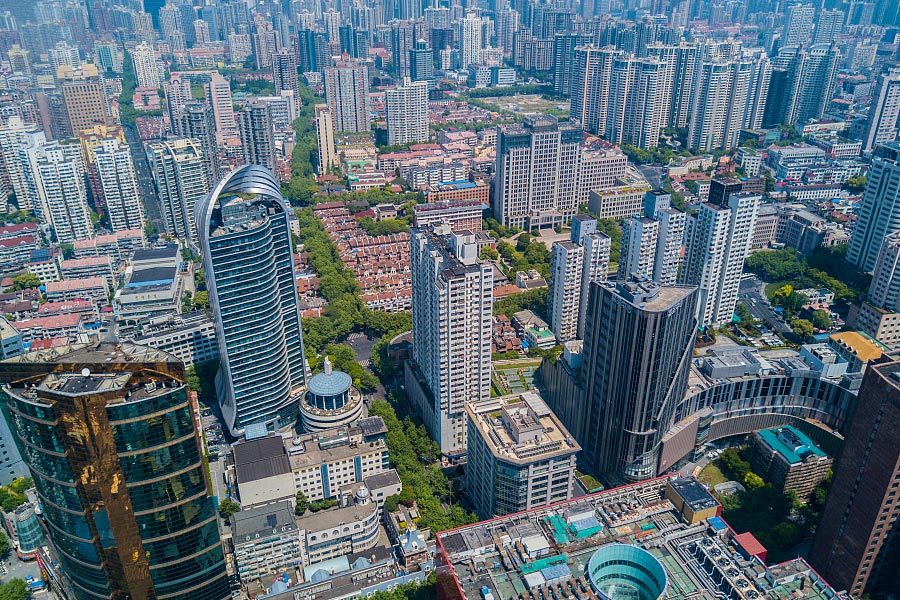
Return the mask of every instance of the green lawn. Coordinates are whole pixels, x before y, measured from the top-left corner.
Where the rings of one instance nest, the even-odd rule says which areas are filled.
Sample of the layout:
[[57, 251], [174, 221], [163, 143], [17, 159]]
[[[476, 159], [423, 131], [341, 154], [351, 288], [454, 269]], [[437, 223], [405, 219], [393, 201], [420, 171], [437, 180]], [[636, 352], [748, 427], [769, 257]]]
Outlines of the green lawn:
[[722, 471], [717, 464], [719, 460], [717, 460], [705, 466], [699, 475], [699, 479], [704, 483], [711, 487], [724, 482], [729, 481], [729, 479]]

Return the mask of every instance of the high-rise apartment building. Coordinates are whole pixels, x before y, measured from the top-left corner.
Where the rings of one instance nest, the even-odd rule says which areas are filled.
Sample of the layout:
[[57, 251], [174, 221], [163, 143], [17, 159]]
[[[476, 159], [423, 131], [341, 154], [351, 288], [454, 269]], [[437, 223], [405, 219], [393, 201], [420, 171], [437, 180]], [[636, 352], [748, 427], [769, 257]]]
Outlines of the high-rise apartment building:
[[666, 102], [665, 90], [672, 88], [670, 79], [673, 75], [666, 63], [654, 58], [639, 58], [629, 55], [617, 57], [613, 60], [609, 83], [610, 95], [607, 112], [606, 138], [618, 144], [628, 144], [647, 149], [658, 146], [660, 133], [668, 119], [671, 108]]
[[873, 94], [863, 139], [862, 151], [866, 153], [872, 152], [877, 145], [896, 141], [900, 132], [900, 66], [894, 66], [885, 69], [879, 76], [877, 85]]
[[748, 125], [748, 117], [747, 112], [750, 107], [751, 91], [751, 82], [754, 66], [752, 61], [739, 59], [723, 61], [703, 61], [697, 68], [698, 75], [695, 85], [695, 94], [688, 136], [688, 145], [701, 151], [720, 150], [729, 150], [737, 146], [740, 130]]
[[584, 257], [584, 248], [569, 241], [554, 242], [551, 248], [550, 278], [547, 307], [551, 330], [560, 343], [576, 339], [581, 295], [581, 279]]
[[[773, 77], [769, 101], [772, 105], [772, 110], [767, 106], [765, 111], [773, 113], [769, 119], [794, 126], [806, 124], [809, 120], [821, 118], [834, 92], [837, 70], [841, 62], [840, 52], [836, 46], [823, 44], [806, 47], [783, 47], [772, 61], [772, 68], [784, 73], [784, 83]], [[773, 86], [777, 89], [777, 93], [772, 96]]]
[[613, 60], [623, 55], [622, 51], [613, 47], [599, 48], [592, 46], [582, 46], [575, 49], [571, 89], [571, 118], [579, 123], [584, 130], [600, 135], [606, 135], [610, 92], [610, 80]]
[[434, 70], [434, 53], [432, 49], [425, 40], [421, 39], [416, 41], [413, 47], [410, 51], [410, 78], [412, 82], [423, 81], [429, 82], [429, 86], [433, 85], [435, 81]]
[[284, 49], [274, 54], [272, 60], [273, 78], [276, 94], [280, 94], [283, 91], [292, 91], [296, 108], [300, 110], [300, 98], [298, 69], [296, 55], [292, 50]]
[[133, 48], [131, 52], [133, 65], [137, 87], [145, 87], [156, 88], [160, 87], [160, 74], [156, 59], [155, 51], [152, 45], [146, 42], [142, 42]]
[[484, 519], [510, 514], [570, 499], [575, 476], [576, 454], [581, 449], [560, 421], [536, 391], [528, 391], [516, 397], [495, 398], [468, 403], [464, 406], [468, 417], [468, 443], [466, 469], [466, 488], [478, 515]]
[[831, 44], [841, 33], [843, 29], [845, 18], [845, 13], [837, 9], [828, 10], [823, 8], [818, 15], [813, 42], [815, 44]]
[[896, 549], [897, 521], [900, 511], [897, 492], [900, 481], [900, 447], [896, 440], [896, 433], [900, 427], [900, 362], [884, 362], [868, 365], [839, 457], [834, 466], [834, 474], [821, 522], [816, 530], [808, 561], [837, 589], [844, 589], [856, 598], [868, 593], [874, 595], [898, 593], [897, 569], [900, 565]]
[[[583, 339], [584, 335], [591, 284], [595, 282], [604, 282], [608, 279], [611, 247], [611, 238], [604, 233], [595, 230], [597, 221], [593, 218], [581, 220], [586, 215], [577, 215], [573, 220], [573, 225], [569, 240], [582, 246], [584, 253], [581, 275], [580, 297], [578, 303], [579, 309], [576, 339]], [[575, 223], [579, 221], [587, 227], [576, 228]]]
[[0, 363], [3, 412], [34, 480], [54, 555], [67, 577], [67, 591], [77, 600], [104, 598], [195, 598], [199, 600], [222, 600], [230, 596], [222, 542], [187, 387], [184, 365], [172, 356], [150, 348], [127, 343], [102, 343], [67, 345], [51, 353], [33, 352]]
[[206, 102], [212, 106], [217, 132], [235, 132], [237, 127], [229, 79], [214, 71], [208, 74], [209, 79], [205, 84], [205, 94]]
[[592, 434], [585, 437], [582, 458], [593, 471], [611, 483], [643, 480], [656, 476], [663, 433], [674, 423], [676, 406], [686, 392], [696, 326], [697, 289], [693, 287], [660, 287], [647, 280], [594, 284], [589, 295], [582, 371], [585, 375], [585, 429]]
[[32, 207], [41, 222], [52, 227], [59, 243], [72, 243], [78, 240], [90, 239], [94, 237], [94, 229], [87, 200], [87, 192], [85, 182], [85, 168], [80, 150], [80, 144], [64, 144], [55, 141], [25, 149], [19, 156], [28, 162], [25, 171], [25, 180], [33, 203]]
[[455, 458], [466, 452], [467, 427], [464, 407], [467, 402], [490, 398], [491, 338], [493, 272], [490, 264], [479, 260], [475, 236], [467, 231], [451, 232], [449, 227], [441, 226], [431, 230], [414, 229], [411, 233], [411, 257], [413, 334], [417, 340], [413, 353], [413, 361], [407, 363], [406, 387], [430, 434], [439, 444], [444, 455]]
[[864, 272], [871, 272], [875, 267], [876, 261], [885, 237], [900, 231], [900, 143], [896, 142], [876, 147], [866, 187], [858, 213], [858, 219], [853, 231], [846, 260]]
[[272, 117], [271, 107], [268, 103], [257, 101], [250, 101], [238, 114], [238, 122], [245, 164], [260, 165], [272, 172], [276, 172], [276, 164], [277, 160]]
[[900, 261], [900, 231], [895, 233], [885, 236], [874, 268], [873, 275], [866, 301], [872, 305], [893, 312], [897, 312], [900, 298]]
[[186, 105], [194, 101], [192, 94], [192, 85], [191, 80], [185, 73], [173, 73], [168, 81], [163, 83], [169, 120], [173, 134], [177, 136], [182, 136], [180, 117], [181, 112]]
[[93, 151], [98, 177], [99, 185], [110, 223], [110, 228], [114, 231], [144, 229], [144, 211], [137, 183], [137, 179], [133, 160], [129, 146], [113, 138], [104, 140], [99, 148]]
[[96, 123], [105, 123], [109, 115], [103, 81], [94, 65], [88, 63], [76, 70], [69, 67], [60, 67], [60, 75], [62, 94], [71, 132], [75, 132], [89, 128]]
[[622, 225], [621, 251], [618, 274], [619, 279], [626, 280], [634, 276], [641, 278], [652, 279], [655, 265], [656, 251], [659, 235], [659, 222], [655, 219], [644, 216], [635, 216], [625, 219]]
[[543, 228], [568, 223], [577, 212], [577, 197], [582, 131], [574, 122], [558, 122], [554, 116], [538, 114], [526, 116], [522, 124], [505, 125], [498, 128], [494, 193], [495, 218], [506, 226], [513, 226], [528, 230], [537, 227]]
[[331, 112], [326, 104], [317, 104], [314, 108], [314, 117], [316, 130], [318, 154], [318, 171], [320, 175], [327, 173], [334, 167], [338, 166], [334, 137], [334, 130]]
[[787, 7], [785, 11], [784, 28], [782, 35], [783, 42], [781, 47], [798, 46], [803, 46], [811, 41], [813, 30], [813, 23], [815, 15], [815, 9], [813, 5], [806, 5], [797, 3]]
[[428, 107], [428, 83], [424, 81], [411, 82], [407, 80], [402, 85], [386, 90], [386, 116], [389, 145], [411, 144], [427, 142], [429, 138]]
[[[36, 123], [26, 123], [17, 116], [11, 116], [0, 128], [0, 164], [5, 183], [4, 188], [15, 194], [19, 208], [23, 210], [33, 210], [32, 199], [27, 187], [25, 177], [26, 162], [20, 159], [20, 152], [23, 147], [32, 147], [42, 145], [46, 140], [45, 134]], [[6, 205], [6, 197], [1, 204]]]
[[370, 127], [370, 114], [368, 94], [369, 83], [366, 66], [354, 64], [342, 64], [337, 66], [324, 68], [324, 78], [327, 103], [330, 110], [335, 131], [340, 132], [355, 132], [368, 131]]
[[459, 68], [463, 70], [467, 69], [471, 65], [480, 65], [482, 62], [482, 52], [484, 47], [483, 34], [483, 20], [474, 13], [470, 13], [458, 21], [458, 32]]
[[197, 226], [194, 220], [194, 206], [206, 196], [210, 188], [207, 180], [200, 141], [191, 137], [148, 143], [146, 149], [160, 204], [160, 208], [167, 233], [187, 242], [196, 248], [197, 240]]
[[671, 206], [671, 195], [661, 190], [651, 190], [645, 194], [644, 207], [644, 214], [657, 220], [659, 224], [659, 231], [657, 241], [652, 278], [659, 286], [671, 286], [675, 285], [682, 260], [682, 250], [684, 242], [686, 222], [686, 217], [685, 213]]
[[299, 403], [307, 379], [289, 224], [290, 209], [281, 194], [279, 184], [271, 172], [259, 165], [249, 165], [230, 172], [196, 208], [199, 238], [220, 351], [220, 372], [217, 385], [224, 422], [232, 432], [239, 432], [249, 424], [262, 423], [271, 429], [294, 424], [299, 416]]
[[753, 231], [758, 213], [761, 196], [751, 193], [740, 192], [730, 195], [723, 204], [703, 203], [697, 215], [693, 216], [693, 232], [686, 253], [681, 279], [682, 283], [699, 287], [698, 320], [701, 326], [713, 326], [728, 322], [732, 319], [737, 299], [740, 280], [743, 272], [743, 264], [751, 248]]
[[210, 105], [200, 102], [192, 102], [187, 104], [182, 108], [178, 119], [180, 124], [179, 128], [181, 136], [195, 139], [199, 141], [207, 180], [210, 187], [214, 186], [219, 180], [221, 173], [216, 135], [214, 112]]

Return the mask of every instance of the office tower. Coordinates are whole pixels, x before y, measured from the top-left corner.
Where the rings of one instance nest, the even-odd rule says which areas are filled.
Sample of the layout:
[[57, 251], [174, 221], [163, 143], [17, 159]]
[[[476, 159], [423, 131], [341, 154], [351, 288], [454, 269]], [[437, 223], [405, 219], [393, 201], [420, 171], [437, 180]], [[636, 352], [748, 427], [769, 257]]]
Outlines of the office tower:
[[144, 212], [138, 187], [134, 164], [129, 147], [115, 138], [104, 139], [101, 146], [93, 151], [100, 188], [112, 231], [143, 229], [144, 221]]
[[[2, 174], [5, 180], [4, 188], [15, 194], [18, 207], [23, 210], [33, 210], [31, 196], [26, 185], [25, 175], [26, 163], [20, 159], [20, 148], [41, 145], [46, 142], [46, 137], [37, 124], [24, 122], [21, 118], [14, 116], [8, 119], [4, 125], [0, 126], [0, 163]], [[6, 197], [2, 204], [6, 206]]]
[[497, 12], [495, 18], [495, 35], [496, 41], [495, 46], [501, 48], [506, 57], [510, 56], [514, 48], [514, 37], [520, 28], [520, 13], [507, 5], [504, 9]]
[[885, 69], [879, 76], [870, 107], [863, 139], [862, 151], [866, 153], [872, 152], [877, 145], [896, 141], [900, 132], [900, 66], [895, 65]]
[[473, 13], [470, 13], [458, 21], [458, 34], [459, 68], [463, 70], [467, 69], [471, 65], [480, 65], [482, 62], [482, 51], [484, 46], [483, 39], [483, 24], [481, 19]]
[[416, 41], [415, 45], [410, 51], [410, 78], [413, 82], [420, 81], [425, 81], [429, 82], [429, 86], [433, 85], [435, 80], [434, 71], [434, 53], [425, 40], [420, 39]]
[[830, 10], [824, 9], [819, 11], [818, 19], [816, 25], [813, 44], [831, 44], [842, 32], [845, 16], [843, 11], [836, 9]]
[[613, 48], [599, 48], [592, 46], [583, 46], [575, 49], [571, 98], [571, 118], [579, 123], [584, 130], [600, 135], [606, 135], [610, 93], [610, 79], [613, 61], [623, 55], [623, 51]]
[[255, 100], [247, 104], [238, 114], [238, 122], [245, 164], [260, 165], [274, 173], [276, 169], [276, 150], [272, 122], [271, 105]]
[[698, 294], [695, 287], [660, 287], [648, 280], [616, 283], [592, 283], [585, 332], [583, 367], [585, 408], [585, 436], [582, 458], [592, 471], [611, 483], [649, 479], [658, 474], [659, 449], [663, 434], [674, 423], [676, 406], [683, 398], [687, 388], [696, 324], [695, 314]]
[[428, 107], [428, 85], [426, 81], [411, 82], [408, 80], [402, 85], [386, 90], [386, 117], [389, 145], [411, 144], [425, 142], [429, 140]]
[[844, 589], [856, 598], [866, 593], [876, 596], [896, 594], [898, 590], [896, 545], [897, 523], [900, 507], [896, 497], [900, 466], [900, 447], [897, 443], [896, 433], [900, 427], [900, 362], [883, 362], [868, 366], [834, 471], [833, 478], [820, 524], [817, 528], [809, 554], [809, 562], [837, 589]]
[[200, 141], [192, 138], [181, 138], [146, 144], [148, 159], [156, 188], [166, 232], [196, 247], [197, 241], [197, 228], [194, 218], [194, 206], [205, 197], [210, 189], [206, 176]]
[[273, 55], [272, 65], [273, 71], [273, 78], [276, 94], [289, 90], [293, 92], [295, 105], [299, 112], [300, 106], [300, 102], [299, 80], [296, 57], [294, 52], [286, 49], [278, 52]]
[[67, 70], [65, 66], [60, 70], [65, 72], [61, 84], [63, 98], [70, 128], [72, 132], [80, 131], [98, 123], [105, 123], [108, 117], [107, 104], [103, 82], [95, 66], [90, 64], [86, 64], [78, 71]]
[[353, 63], [324, 68], [324, 78], [327, 103], [332, 116], [335, 132], [355, 132], [368, 131], [370, 127], [370, 114], [368, 94], [369, 83], [367, 69], [364, 65]]
[[235, 433], [254, 423], [261, 423], [271, 430], [296, 423], [299, 413], [299, 399], [307, 378], [289, 225], [290, 209], [281, 194], [279, 184], [271, 172], [259, 165], [249, 165], [230, 172], [196, 208], [200, 245], [220, 351], [220, 372], [217, 383], [223, 418], [229, 429]]
[[314, 108], [314, 115], [317, 139], [318, 157], [318, 173], [322, 175], [329, 172], [333, 168], [338, 166], [338, 162], [334, 139], [334, 132], [331, 112], [326, 104], [317, 104]]
[[209, 187], [215, 186], [221, 175], [216, 135], [214, 114], [211, 106], [201, 102], [192, 102], [185, 105], [180, 112], [178, 129], [181, 136], [195, 139], [199, 141], [206, 175]]
[[407, 367], [406, 387], [430, 434], [439, 444], [444, 455], [454, 457], [466, 453], [466, 419], [464, 408], [466, 402], [488, 399], [490, 395], [492, 294], [493, 280], [491, 264], [479, 260], [475, 236], [466, 231], [451, 233], [449, 227], [443, 226], [433, 230], [413, 229], [411, 233], [411, 258], [413, 334], [418, 341], [414, 347], [412, 364]]
[[569, 241], [553, 242], [551, 249], [550, 277], [547, 309], [550, 320], [550, 327], [559, 342], [565, 342], [576, 339], [581, 295], [581, 279], [584, 257], [584, 248]]
[[900, 249], [900, 232], [896, 232], [885, 237], [877, 258], [867, 300], [871, 305], [896, 313], [900, 296]]
[[609, 85], [610, 94], [605, 134], [608, 139], [618, 144], [628, 144], [647, 149], [657, 147], [663, 124], [667, 121], [670, 108], [664, 101], [664, 90], [672, 88], [668, 80], [672, 75], [666, 64], [654, 58], [636, 58], [632, 56], [621, 56], [613, 59]]
[[59, 243], [72, 243], [78, 240], [90, 239], [94, 237], [94, 232], [85, 183], [85, 168], [80, 152], [80, 145], [63, 145], [59, 142], [49, 142], [42, 145], [26, 149], [23, 153], [28, 165], [25, 169], [26, 184], [32, 191], [29, 195], [35, 203], [32, 207], [41, 222], [51, 226]]
[[746, 60], [729, 60], [727, 61], [703, 61], [698, 67], [698, 75], [696, 83], [693, 113], [690, 123], [688, 138], [688, 146], [702, 151], [721, 150], [729, 150], [737, 146], [740, 130], [746, 126], [753, 62]]
[[181, 74], [172, 74], [169, 81], [163, 83], [169, 120], [173, 135], [182, 136], [180, 115], [183, 108], [188, 104], [194, 101], [192, 96], [191, 81], [188, 77]]
[[465, 409], [468, 417], [466, 477], [466, 489], [478, 515], [484, 519], [515, 513], [570, 499], [575, 476], [576, 455], [580, 448], [565, 427], [536, 391], [527, 391], [516, 397], [498, 398], [465, 404]]
[[522, 124], [504, 125], [498, 128], [494, 193], [495, 218], [506, 226], [515, 226], [527, 231], [537, 227], [551, 227], [557, 224], [567, 224], [577, 212], [578, 179], [582, 132], [573, 122], [560, 123], [551, 115], [536, 114], [526, 116]]
[[232, 132], [236, 131], [237, 127], [234, 110], [234, 106], [229, 81], [223, 76], [217, 72], [213, 72], [209, 74], [210, 79], [205, 85], [205, 94], [206, 102], [212, 106], [217, 132]]
[[802, 46], [810, 42], [813, 29], [813, 20], [816, 12], [813, 5], [795, 4], [788, 7], [785, 11], [785, 23], [782, 35], [783, 42], [782, 47], [798, 46]]
[[721, 205], [708, 202], [701, 204], [699, 212], [695, 217], [690, 243], [685, 255], [682, 283], [699, 287], [698, 310], [698, 321], [701, 326], [715, 326], [732, 320], [737, 299], [739, 283], [743, 272], [743, 263], [751, 248], [752, 235], [758, 213], [761, 197], [756, 194], [741, 192], [730, 195], [725, 203]]
[[634, 276], [641, 278], [652, 279], [655, 265], [656, 251], [659, 234], [659, 222], [655, 219], [643, 216], [634, 216], [625, 219], [622, 225], [621, 251], [618, 274], [619, 280], [626, 280]]
[[711, 178], [707, 201], [712, 204], [723, 206], [727, 205], [728, 198], [733, 194], [743, 191], [744, 181], [735, 177], [716, 175]]
[[894, 142], [876, 147], [866, 187], [858, 213], [858, 219], [853, 231], [846, 260], [863, 272], [870, 272], [874, 269], [878, 255], [885, 237], [900, 231], [900, 143]]
[[166, 353], [127, 342], [98, 342], [57, 347], [52, 353], [33, 352], [0, 362], [0, 380], [4, 381], [2, 409], [33, 478], [43, 511], [48, 539], [76, 600], [103, 598], [172, 598], [188, 596], [202, 600], [222, 600], [230, 597], [225, 560], [192, 406], [189, 400], [184, 364]]
[[160, 74], [157, 65], [155, 52], [152, 45], [146, 42], [142, 42], [133, 48], [131, 52], [134, 71], [137, 87], [141, 87], [160, 88]]

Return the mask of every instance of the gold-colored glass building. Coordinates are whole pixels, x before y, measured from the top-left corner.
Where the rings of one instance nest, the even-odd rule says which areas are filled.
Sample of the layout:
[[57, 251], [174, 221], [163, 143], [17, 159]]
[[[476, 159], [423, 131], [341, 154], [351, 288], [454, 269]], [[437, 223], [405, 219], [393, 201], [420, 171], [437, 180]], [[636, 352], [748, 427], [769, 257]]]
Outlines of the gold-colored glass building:
[[221, 600], [230, 596], [222, 545], [204, 466], [199, 437], [188, 396], [183, 364], [170, 354], [134, 344], [102, 342], [73, 345], [25, 354], [1, 363], [2, 407], [23, 457], [30, 468], [41, 501], [48, 537], [74, 594], [77, 599]]

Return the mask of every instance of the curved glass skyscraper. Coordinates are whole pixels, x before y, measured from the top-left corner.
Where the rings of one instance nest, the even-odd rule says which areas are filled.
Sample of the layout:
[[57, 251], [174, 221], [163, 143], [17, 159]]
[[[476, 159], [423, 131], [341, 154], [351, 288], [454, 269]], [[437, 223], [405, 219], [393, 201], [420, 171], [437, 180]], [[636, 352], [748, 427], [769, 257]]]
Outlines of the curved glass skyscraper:
[[4, 384], [1, 407], [14, 432], [16, 442], [31, 471], [39, 495], [50, 542], [67, 577], [70, 595], [80, 600], [126, 598], [160, 600], [220, 600], [230, 597], [222, 544], [201, 453], [199, 437], [187, 395], [184, 366], [176, 358], [161, 351], [128, 343], [78, 344], [22, 355], [0, 363], [0, 379]]
[[263, 423], [271, 429], [292, 423], [297, 419], [306, 377], [300, 318], [288, 220], [289, 208], [281, 194], [279, 183], [268, 169], [258, 165], [247, 165], [228, 174], [197, 208], [196, 219], [212, 311], [215, 317], [222, 365], [217, 379], [223, 419], [236, 433], [249, 424]]

